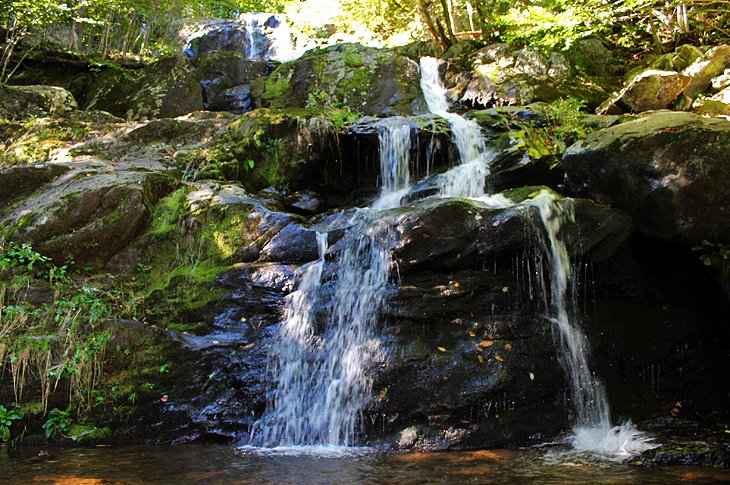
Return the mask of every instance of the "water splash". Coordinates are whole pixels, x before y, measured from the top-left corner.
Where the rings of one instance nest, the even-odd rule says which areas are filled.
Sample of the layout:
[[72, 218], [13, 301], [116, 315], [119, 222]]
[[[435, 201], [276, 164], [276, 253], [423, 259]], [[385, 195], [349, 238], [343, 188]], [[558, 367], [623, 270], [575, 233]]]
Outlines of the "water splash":
[[466, 119], [455, 113], [450, 113], [446, 94], [446, 90], [440, 78], [439, 71], [440, 60], [430, 57], [424, 57], [420, 59], [421, 76], [421, 87], [430, 112], [447, 120], [451, 127], [453, 139], [459, 153], [461, 165], [454, 168], [441, 176], [439, 180], [439, 195], [447, 197], [465, 197], [476, 198], [485, 195], [485, 179], [489, 174], [489, 165], [494, 158], [495, 154], [487, 148], [484, 138], [476, 121]]
[[569, 441], [575, 450], [609, 455], [624, 456], [652, 448], [647, 437], [636, 429], [630, 421], [617, 426], [611, 425], [609, 405], [603, 384], [591, 371], [587, 361], [591, 351], [586, 336], [577, 323], [576, 311], [572, 311], [569, 286], [572, 272], [570, 259], [564, 241], [558, 236], [564, 224], [575, 222], [572, 206], [566, 202], [558, 204], [554, 195], [545, 189], [538, 194], [524, 203], [538, 209], [547, 237], [547, 249], [549, 253], [550, 267], [549, 287], [543, 288], [543, 294], [550, 296], [545, 298], [547, 318], [557, 331], [561, 362], [569, 379], [572, 403], [575, 409], [575, 424]]
[[326, 234], [317, 236], [320, 243], [319, 259], [302, 270], [297, 290], [287, 298], [284, 320], [273, 350], [275, 388], [268, 394], [269, 412], [253, 427], [251, 443], [269, 448], [299, 446], [349, 447], [357, 444], [362, 410], [370, 399], [372, 377], [369, 371], [382, 357], [380, 342], [375, 332], [375, 320], [384, 299], [390, 273], [391, 259], [389, 249], [394, 244], [394, 232], [387, 221], [377, 219], [379, 210], [397, 207], [409, 187], [410, 127], [395, 123], [384, 123], [379, 126], [381, 173], [382, 180], [380, 194], [371, 207], [357, 210], [351, 218], [350, 227], [339, 244], [337, 279], [323, 283], [326, 247]]

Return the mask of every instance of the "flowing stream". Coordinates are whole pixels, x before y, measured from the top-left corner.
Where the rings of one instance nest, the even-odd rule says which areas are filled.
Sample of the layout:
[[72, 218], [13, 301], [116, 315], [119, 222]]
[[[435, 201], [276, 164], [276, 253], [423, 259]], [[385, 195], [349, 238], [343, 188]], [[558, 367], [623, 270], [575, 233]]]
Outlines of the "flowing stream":
[[401, 197], [407, 192], [410, 185], [409, 165], [411, 144], [409, 126], [391, 121], [379, 125], [381, 180], [380, 194], [370, 207], [357, 210], [350, 220], [351, 226], [343, 237], [342, 249], [338, 254], [337, 278], [329, 282], [322, 281], [327, 249], [326, 232], [318, 234], [320, 259], [302, 268], [297, 289], [287, 299], [284, 320], [273, 350], [275, 389], [268, 395], [269, 411], [253, 428], [251, 444], [268, 447], [315, 446], [355, 446], [358, 441], [358, 426], [362, 410], [368, 401], [372, 380], [368, 371], [381, 357], [380, 343], [375, 331], [375, 320], [382, 303], [390, 272], [390, 249], [394, 231], [375, 222], [378, 211], [399, 206]]
[[544, 190], [525, 203], [535, 206], [538, 210], [546, 232], [550, 274], [549, 285], [542, 289], [546, 296], [546, 316], [557, 331], [561, 362], [570, 382], [571, 401], [575, 409], [575, 423], [570, 441], [575, 450], [611, 455], [623, 456], [644, 451], [653, 447], [644, 435], [629, 422], [616, 426], [611, 425], [609, 405], [603, 384], [592, 373], [588, 364], [590, 348], [586, 337], [578, 324], [578, 316], [570, 297], [571, 264], [565, 243], [558, 237], [562, 226], [574, 222], [574, 215], [569, 204], [556, 204], [556, 198], [550, 191]]
[[[368, 370], [382, 358], [379, 339], [375, 332], [377, 314], [383, 302], [391, 265], [389, 250], [394, 242], [394, 231], [378, 218], [379, 211], [398, 207], [411, 186], [410, 174], [411, 128], [398, 117], [379, 122], [381, 192], [369, 207], [356, 210], [337, 251], [328, 249], [326, 232], [318, 233], [319, 259], [300, 269], [297, 288], [288, 298], [281, 330], [272, 353], [272, 375], [276, 386], [268, 395], [269, 411], [253, 428], [251, 444], [268, 447], [311, 446], [353, 446], [357, 444], [362, 410], [368, 402], [372, 379]], [[571, 401], [575, 409], [575, 425], [570, 440], [575, 450], [610, 454], [633, 453], [649, 448], [645, 437], [629, 423], [613, 427], [603, 384], [592, 374], [588, 364], [589, 346], [569, 302], [571, 263], [564, 243], [559, 236], [561, 226], [574, 220], [569, 204], [557, 204], [551, 192], [543, 191], [525, 203], [537, 207], [547, 235], [546, 247], [549, 258], [549, 284], [543, 284], [547, 317], [556, 330], [562, 364], [571, 384]], [[478, 124], [448, 111], [446, 92], [439, 75], [439, 59], [423, 58], [421, 62], [421, 84], [430, 112], [449, 121], [461, 163], [438, 178], [438, 197], [465, 197], [480, 200], [494, 207], [512, 205], [505, 197], [485, 195], [485, 181], [493, 155], [487, 148]], [[337, 277], [325, 277], [325, 257], [329, 250], [338, 262]]]

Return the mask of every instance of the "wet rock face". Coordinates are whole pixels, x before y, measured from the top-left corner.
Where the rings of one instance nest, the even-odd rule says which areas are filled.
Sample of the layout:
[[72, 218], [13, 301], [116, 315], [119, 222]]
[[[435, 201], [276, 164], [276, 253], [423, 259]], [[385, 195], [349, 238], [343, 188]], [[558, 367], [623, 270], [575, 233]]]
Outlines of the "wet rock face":
[[695, 244], [704, 240], [730, 240], [730, 229], [726, 223], [729, 196], [727, 175], [730, 168], [730, 122], [720, 119], [710, 119], [687, 113], [658, 112], [633, 121], [595, 132], [573, 146], [563, 156], [563, 165], [566, 175], [566, 190], [571, 194], [592, 199], [626, 211], [633, 219], [637, 232], [653, 238]]
[[223, 51], [237, 52], [243, 54], [249, 59], [264, 60], [271, 59], [278, 59], [278, 55], [285, 54], [277, 51], [277, 37], [290, 35], [286, 32], [278, 33], [286, 23], [285, 16], [278, 14], [256, 13], [248, 13], [235, 20], [219, 20], [206, 25], [191, 35], [187, 41], [184, 53], [190, 60], [208, 52]]

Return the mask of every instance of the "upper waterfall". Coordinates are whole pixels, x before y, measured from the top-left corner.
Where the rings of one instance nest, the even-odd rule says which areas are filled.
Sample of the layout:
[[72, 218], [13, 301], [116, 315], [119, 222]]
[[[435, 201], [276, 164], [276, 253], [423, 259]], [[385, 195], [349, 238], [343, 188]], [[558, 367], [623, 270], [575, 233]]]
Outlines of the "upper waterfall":
[[430, 57], [425, 57], [420, 59], [421, 77], [421, 85], [429, 110], [433, 113], [447, 120], [451, 127], [453, 139], [459, 153], [461, 164], [439, 177], [439, 195], [445, 196], [478, 198], [485, 195], [485, 180], [489, 172], [489, 165], [494, 157], [494, 153], [488, 149], [480, 128], [475, 120], [466, 119], [459, 115], [448, 111], [447, 91], [440, 78], [439, 71], [440, 60]]

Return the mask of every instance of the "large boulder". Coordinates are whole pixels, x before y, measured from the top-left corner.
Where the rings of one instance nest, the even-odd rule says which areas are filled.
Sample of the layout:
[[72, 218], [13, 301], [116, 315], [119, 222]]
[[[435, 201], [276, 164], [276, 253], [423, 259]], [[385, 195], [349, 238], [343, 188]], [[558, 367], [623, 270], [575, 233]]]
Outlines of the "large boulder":
[[727, 223], [730, 195], [730, 122], [722, 119], [710, 119], [689, 113], [667, 112], [662, 111], [650, 114], [635, 120], [591, 133], [588, 137], [569, 148], [562, 159], [566, 175], [565, 188], [571, 194], [592, 199], [626, 211], [632, 218], [640, 235], [692, 244], [705, 240], [730, 242], [730, 227]]
[[338, 44], [322, 49], [310, 50], [297, 60], [280, 65], [267, 80], [263, 94], [263, 105], [275, 108], [297, 108], [347, 105], [355, 111], [368, 115], [418, 114], [426, 111], [420, 88], [420, 72], [417, 63], [391, 50], [366, 47], [356, 44]]
[[203, 109], [203, 93], [198, 79], [193, 74], [193, 70], [187, 59], [179, 57], [167, 57], [136, 71], [116, 70], [111, 69], [104, 72], [91, 85], [89, 89], [87, 109], [102, 109], [120, 117], [135, 121], [164, 117], [175, 117]]
[[626, 85], [622, 91], [607, 100], [595, 111], [599, 114], [619, 114], [623, 112], [635, 113], [652, 110], [656, 110], [669, 108], [690, 83], [691, 78], [674, 71], [662, 71], [650, 69], [638, 74]]
[[72, 94], [63, 88], [55, 86], [38, 85], [20, 86], [13, 86], [0, 84], [0, 118], [13, 119], [23, 119], [33, 116], [58, 115], [77, 109], [77, 103]]
[[[58, 264], [73, 261], [80, 264], [98, 268], [102, 267], [116, 254], [127, 247], [147, 224], [151, 208], [168, 189], [172, 182], [162, 173], [131, 170], [122, 172], [99, 170], [73, 170], [54, 180], [46, 190], [37, 193], [18, 204], [2, 217], [0, 226], [9, 239], [31, 243], [36, 250], [50, 257]], [[26, 171], [35, 172], [33, 166], [27, 166]]]
[[595, 84], [578, 82], [576, 72], [569, 59], [563, 53], [555, 52], [546, 55], [535, 48], [528, 47], [517, 49], [506, 44], [492, 44], [481, 49], [475, 54], [473, 68], [465, 71], [462, 65], [458, 63], [450, 64], [447, 70], [446, 77], [450, 101], [472, 107], [486, 108], [505, 105], [524, 105], [538, 101], [548, 102], [570, 96], [586, 101], [589, 106], [596, 106], [605, 96], [605, 91]]
[[692, 78], [684, 93], [688, 98], [694, 98], [698, 95], [704, 92], [711, 86], [713, 78], [721, 75], [726, 69], [730, 68], [730, 45], [721, 45], [711, 49], [685, 69], [682, 74]]

